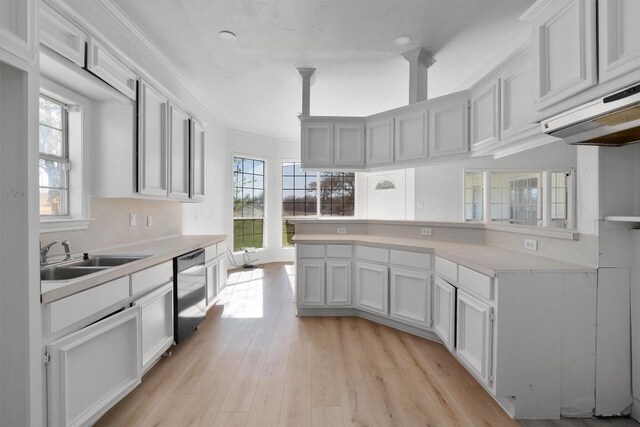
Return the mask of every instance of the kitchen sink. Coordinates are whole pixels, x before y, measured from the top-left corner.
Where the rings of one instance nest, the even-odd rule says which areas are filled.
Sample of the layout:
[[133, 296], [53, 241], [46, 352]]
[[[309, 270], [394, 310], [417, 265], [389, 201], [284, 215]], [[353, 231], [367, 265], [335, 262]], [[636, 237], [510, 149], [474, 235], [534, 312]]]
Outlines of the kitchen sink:
[[94, 267], [110, 267], [122, 265], [148, 257], [150, 255], [94, 255], [96, 256], [91, 256], [87, 259], [84, 259], [73, 261], [65, 265], [71, 266]]
[[41, 280], [46, 281], [57, 281], [68, 280], [103, 271], [108, 269], [110, 267], [93, 267], [71, 266], [66, 265], [62, 266], [53, 266], [41, 268]]
[[150, 255], [96, 255], [81, 259], [67, 261], [53, 265], [47, 266], [41, 268], [41, 281], [61, 281], [75, 279], [87, 275], [103, 271], [148, 257]]

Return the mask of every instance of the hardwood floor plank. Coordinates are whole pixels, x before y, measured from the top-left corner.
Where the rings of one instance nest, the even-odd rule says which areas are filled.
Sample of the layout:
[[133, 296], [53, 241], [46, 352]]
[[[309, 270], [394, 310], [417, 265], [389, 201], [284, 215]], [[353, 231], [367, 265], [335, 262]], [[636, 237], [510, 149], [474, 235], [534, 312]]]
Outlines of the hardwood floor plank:
[[[144, 377], [140, 385], [99, 420], [96, 426], [146, 426], [197, 427], [226, 426], [316, 426], [399, 427], [425, 425], [441, 427], [456, 426], [517, 426], [443, 345], [358, 318], [349, 317], [303, 318], [295, 317], [294, 279], [282, 264], [272, 264], [261, 270], [242, 271], [232, 275], [216, 306], [210, 310], [200, 328], [191, 338], [172, 350], [172, 356], [160, 360]], [[607, 425], [620, 426], [635, 425], [631, 420], [554, 420], [550, 421], [525, 421], [522, 425], [533, 427], [569, 427]]]

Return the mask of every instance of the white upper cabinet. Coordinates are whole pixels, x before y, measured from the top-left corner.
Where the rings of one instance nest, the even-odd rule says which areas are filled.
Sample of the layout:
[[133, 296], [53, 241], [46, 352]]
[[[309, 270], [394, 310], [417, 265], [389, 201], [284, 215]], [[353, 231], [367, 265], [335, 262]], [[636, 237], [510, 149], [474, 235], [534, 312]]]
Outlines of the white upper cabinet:
[[499, 127], [500, 108], [499, 101], [500, 83], [500, 79], [494, 79], [473, 93], [471, 97], [471, 140], [472, 148], [474, 149], [494, 143], [498, 141], [500, 137], [500, 125]]
[[333, 141], [333, 124], [330, 122], [314, 122], [302, 121], [302, 145], [301, 149], [302, 155], [302, 167], [323, 167], [333, 165], [333, 150], [334, 146]]
[[596, 31], [596, 0], [557, 0], [546, 2], [538, 2], [522, 17], [533, 24], [533, 51], [535, 99], [538, 110], [542, 110], [597, 84]]
[[138, 176], [139, 194], [166, 197], [168, 193], [167, 164], [167, 107], [168, 101], [165, 96], [142, 80], [140, 80], [138, 102]]
[[530, 54], [527, 50], [527, 53], [505, 68], [501, 74], [500, 83], [500, 138], [503, 139], [511, 137], [532, 126], [534, 122], [533, 116], [534, 110], [534, 101], [533, 97], [534, 93], [532, 85], [533, 79], [533, 62]]
[[189, 168], [190, 160], [189, 156], [190, 150], [190, 119], [188, 115], [178, 107], [170, 103], [169, 108], [169, 149], [170, 153], [169, 172], [169, 197], [180, 199], [189, 199]]
[[402, 161], [422, 159], [426, 159], [428, 154], [427, 139], [427, 121], [425, 108], [406, 112], [396, 115], [395, 120], [395, 161]]
[[82, 67], [85, 67], [85, 47], [86, 37], [83, 31], [78, 28], [74, 24], [44, 3], [40, 1], [39, 8], [39, 42], [50, 48], [62, 56]]
[[640, 68], [640, 0], [599, 0], [598, 4], [599, 46], [599, 81], [604, 82], [614, 79], [629, 72]]
[[191, 120], [192, 124], [191, 141], [191, 193], [191, 199], [202, 200], [205, 194], [205, 132], [202, 126], [196, 120]]
[[386, 118], [366, 122], [366, 165], [371, 166], [391, 164], [394, 160], [394, 122], [393, 118]]
[[356, 122], [336, 122], [334, 125], [334, 165], [338, 167], [348, 166], [361, 167], [364, 165], [364, 136], [365, 130], [363, 120]]
[[35, 22], [36, 0], [0, 0], [0, 48], [30, 62], [35, 61], [36, 45], [37, 39]]
[[428, 137], [429, 141], [429, 157], [431, 158], [468, 153], [469, 149], [468, 120], [469, 99], [467, 91], [459, 93], [440, 98], [429, 105], [428, 122], [429, 133]]
[[[87, 46], [87, 69], [92, 73], [116, 89], [129, 98], [135, 100], [136, 98], [136, 81], [137, 77], [135, 73], [127, 67], [113, 54], [103, 45], [95, 39], [89, 38]], [[84, 52], [84, 42], [83, 44], [83, 54]]]

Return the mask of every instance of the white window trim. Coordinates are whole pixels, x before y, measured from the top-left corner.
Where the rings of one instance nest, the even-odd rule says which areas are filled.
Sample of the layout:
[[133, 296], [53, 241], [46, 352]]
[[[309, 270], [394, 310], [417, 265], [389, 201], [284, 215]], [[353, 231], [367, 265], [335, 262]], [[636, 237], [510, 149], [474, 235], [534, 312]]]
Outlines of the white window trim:
[[[463, 170], [462, 215], [462, 221], [466, 223], [481, 223], [485, 225], [485, 229], [501, 231], [507, 231], [525, 234], [532, 234], [549, 237], [564, 238], [576, 240], [578, 235], [576, 221], [577, 217], [576, 206], [576, 168], [538, 168], [480, 169], [470, 168]], [[542, 216], [543, 226], [527, 226], [515, 224], [492, 222], [490, 193], [491, 177], [491, 172], [537, 172], [542, 173], [543, 187]], [[552, 172], [567, 172], [571, 174], [569, 187], [570, 194], [568, 198], [567, 215], [568, 224], [566, 228], [557, 228], [548, 226], [551, 211], [550, 178]], [[483, 221], [467, 221], [465, 214], [465, 208], [464, 180], [466, 172], [483, 172]]]
[[[80, 230], [87, 229], [91, 221], [90, 217], [89, 170], [90, 155], [88, 146], [84, 142], [90, 129], [86, 124], [89, 120], [85, 107], [91, 104], [90, 100], [77, 93], [42, 76], [40, 76], [40, 93], [55, 100], [68, 105], [79, 105], [78, 112], [69, 112], [69, 125], [66, 131], [69, 133], [68, 154], [72, 167], [69, 173], [69, 215], [62, 217], [40, 217], [40, 233]], [[77, 124], [72, 121], [80, 119]]]

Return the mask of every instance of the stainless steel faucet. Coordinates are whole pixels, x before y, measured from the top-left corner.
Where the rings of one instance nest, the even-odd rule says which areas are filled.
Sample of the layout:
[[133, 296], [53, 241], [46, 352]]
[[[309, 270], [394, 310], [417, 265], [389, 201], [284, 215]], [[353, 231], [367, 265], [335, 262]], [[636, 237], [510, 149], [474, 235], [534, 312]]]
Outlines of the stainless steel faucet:
[[61, 243], [62, 247], [63, 246], [65, 254], [65, 260], [67, 260], [71, 259], [71, 254], [69, 241], [67, 240], [63, 240]]
[[41, 266], [46, 264], [48, 258], [48, 254], [52, 246], [53, 246], [58, 243], [58, 241], [54, 241], [44, 246], [45, 247], [41, 246], [40, 251], [40, 262]]

